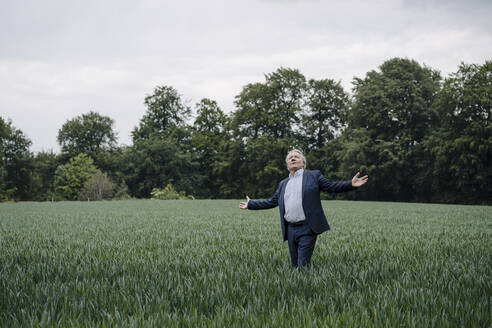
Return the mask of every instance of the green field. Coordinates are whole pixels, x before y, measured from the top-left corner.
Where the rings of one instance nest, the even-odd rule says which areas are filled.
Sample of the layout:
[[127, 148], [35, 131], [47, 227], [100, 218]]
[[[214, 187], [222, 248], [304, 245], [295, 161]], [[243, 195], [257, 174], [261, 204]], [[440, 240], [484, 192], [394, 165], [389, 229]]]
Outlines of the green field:
[[236, 200], [168, 201], [133, 200], [105, 202], [11, 203], [0, 204], [0, 325], [5, 327], [22, 326], [144, 326], [167, 327], [225, 326], [316, 327], [327, 326], [376, 327], [490, 327], [492, 323], [492, 207], [334, 201], [324, 201], [323, 205], [332, 229], [319, 237], [310, 269], [298, 272], [290, 267], [288, 248], [281, 238], [278, 209], [259, 211], [240, 211]]

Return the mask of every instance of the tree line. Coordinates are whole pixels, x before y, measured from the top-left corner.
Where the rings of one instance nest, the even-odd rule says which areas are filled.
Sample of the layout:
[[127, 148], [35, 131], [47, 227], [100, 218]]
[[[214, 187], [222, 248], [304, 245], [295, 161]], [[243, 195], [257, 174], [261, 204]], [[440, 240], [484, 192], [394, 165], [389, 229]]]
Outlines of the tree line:
[[[319, 169], [331, 180], [347, 180], [359, 171], [370, 176], [370, 183], [357, 192], [337, 195], [341, 199], [479, 204], [492, 204], [492, 130], [491, 119], [492, 97], [492, 60], [481, 65], [462, 63], [455, 72], [444, 78], [438, 71], [410, 59], [393, 58], [367, 73], [364, 78], [354, 78], [351, 94], [344, 90], [340, 83], [332, 79], [307, 79], [299, 70], [282, 67], [264, 76], [264, 81], [247, 84], [235, 98], [235, 109], [226, 115], [213, 99], [204, 98], [192, 107], [186, 104], [177, 90], [171, 86], [158, 86], [143, 100], [147, 110], [132, 132], [132, 145], [126, 146], [118, 145], [111, 118], [92, 111], [66, 121], [58, 132], [57, 138], [62, 153], [29, 151], [31, 141], [10, 121], [0, 117], [0, 200], [76, 200], [122, 198], [242, 198], [246, 194], [255, 198], [269, 197], [275, 192], [278, 182], [288, 175], [284, 157], [291, 148], [301, 148], [306, 154], [308, 169]], [[324, 199], [332, 199], [336, 196], [325, 194]]]

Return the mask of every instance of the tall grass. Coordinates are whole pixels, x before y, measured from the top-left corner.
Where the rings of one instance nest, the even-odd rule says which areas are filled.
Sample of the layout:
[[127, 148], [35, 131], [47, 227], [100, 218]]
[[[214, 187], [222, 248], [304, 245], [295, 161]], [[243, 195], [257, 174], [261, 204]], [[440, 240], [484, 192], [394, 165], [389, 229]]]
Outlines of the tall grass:
[[237, 208], [238, 201], [142, 201], [35, 203], [0, 204], [0, 325], [7, 327], [52, 326], [143, 326], [168, 327], [235, 326], [308, 327], [333, 326], [358, 327], [372, 326], [393, 327], [490, 327], [492, 323], [492, 207], [327, 201], [323, 205], [333, 230], [319, 236], [310, 269], [298, 272], [290, 267], [288, 248], [281, 240], [278, 209], [262, 211], [242, 211]]

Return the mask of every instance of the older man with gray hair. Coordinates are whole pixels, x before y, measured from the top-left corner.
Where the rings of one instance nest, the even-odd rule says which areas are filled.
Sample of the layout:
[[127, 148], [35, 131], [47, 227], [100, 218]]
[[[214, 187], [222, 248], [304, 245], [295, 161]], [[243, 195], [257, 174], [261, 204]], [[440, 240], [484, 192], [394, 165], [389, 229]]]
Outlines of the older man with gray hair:
[[309, 171], [305, 170], [306, 166], [306, 160], [302, 152], [297, 149], [293, 149], [286, 155], [286, 165], [290, 173], [288, 177], [280, 182], [275, 193], [271, 198], [262, 200], [252, 200], [246, 195], [246, 201], [239, 204], [240, 209], [256, 210], [267, 209], [279, 206], [283, 240], [288, 242], [292, 266], [298, 268], [309, 266], [318, 235], [330, 229], [321, 204], [320, 191], [331, 192], [342, 192], [354, 190], [368, 182], [368, 175], [361, 177], [359, 171], [350, 181], [338, 182], [331, 181], [324, 177], [319, 170]]

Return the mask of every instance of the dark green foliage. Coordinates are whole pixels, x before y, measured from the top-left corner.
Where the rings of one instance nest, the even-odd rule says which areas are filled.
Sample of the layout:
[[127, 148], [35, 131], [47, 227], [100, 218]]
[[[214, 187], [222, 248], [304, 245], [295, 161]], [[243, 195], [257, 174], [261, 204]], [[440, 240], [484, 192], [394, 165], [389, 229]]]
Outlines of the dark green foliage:
[[183, 103], [179, 94], [173, 87], [167, 86], [159, 86], [154, 89], [154, 94], [146, 96], [144, 103], [147, 107], [147, 111], [137, 127], [132, 132], [134, 144], [138, 139], [147, 139], [156, 134], [163, 136], [167, 136], [174, 131], [174, 128], [183, 127], [191, 112], [190, 108]]
[[362, 166], [363, 174], [368, 174], [371, 178], [370, 186], [365, 191], [366, 195], [372, 195], [371, 199], [399, 201], [416, 201], [420, 188], [427, 188], [424, 180], [421, 185], [415, 184], [416, 167], [419, 160], [416, 155], [423, 139], [437, 125], [437, 116], [432, 106], [440, 86], [440, 74], [426, 67], [423, 67], [413, 60], [394, 58], [382, 64], [379, 71], [370, 71], [364, 79], [354, 79], [354, 98], [352, 108], [349, 114], [349, 127], [343, 132], [342, 140], [345, 144], [340, 154], [341, 170], [348, 174], [356, 168]]
[[318, 80], [310, 79], [308, 87], [308, 93], [306, 99], [306, 113], [302, 115], [301, 137], [306, 141], [306, 150], [315, 151], [326, 145], [329, 141], [333, 140], [338, 133], [340, 133], [347, 119], [347, 112], [349, 104], [349, 97], [343, 89], [340, 83], [330, 79]]
[[[355, 193], [350, 193], [341, 196], [353, 199], [354, 197], [367, 200], [386, 200], [393, 201], [407, 197], [412, 197], [409, 193], [413, 186], [410, 176], [413, 171], [401, 171], [405, 168], [410, 167], [405, 158], [406, 154], [400, 143], [371, 138], [369, 132], [364, 129], [352, 129], [345, 132], [338, 142], [334, 155], [338, 161], [339, 165], [338, 179], [349, 180], [357, 171], [370, 176], [370, 182]], [[408, 198], [404, 200], [412, 200]]]
[[285, 138], [281, 139], [274, 139], [267, 137], [262, 137], [251, 141], [245, 146], [245, 151], [247, 159], [242, 163], [240, 170], [242, 177], [246, 176], [242, 183], [243, 188], [243, 192], [254, 198], [270, 198], [278, 188], [278, 183], [289, 174], [286, 165], [285, 158], [291, 147], [289, 140]]
[[270, 74], [266, 74], [264, 83], [248, 84], [236, 98], [237, 111], [233, 113], [231, 122], [232, 136], [231, 140], [225, 140], [223, 147], [235, 154], [225, 155], [227, 162], [219, 164], [219, 169], [222, 174], [227, 173], [233, 176], [222, 178], [234, 186], [222, 189], [227, 192], [229, 197], [241, 197], [247, 194], [257, 197], [264, 197], [271, 196], [276, 189], [278, 182], [288, 174], [285, 162], [285, 157], [289, 149], [296, 145], [301, 144], [301, 135], [299, 131], [303, 107], [303, 101], [307, 93], [307, 86], [306, 79], [298, 70], [285, 68], [281, 68]]
[[182, 103], [181, 97], [174, 88], [167, 86], [160, 86], [155, 88], [153, 94], [146, 97], [144, 102], [147, 107], [146, 113], [132, 133], [133, 137], [133, 145], [124, 149], [122, 156], [121, 171], [130, 193], [133, 197], [150, 197], [153, 188], [162, 188], [171, 183], [175, 185], [177, 189], [189, 194], [200, 194], [203, 178], [202, 172], [199, 170], [198, 155], [192, 148], [192, 129], [185, 124], [191, 112], [190, 108]]
[[273, 73], [265, 75], [266, 83], [260, 83], [248, 84], [236, 98], [236, 102], [237, 110], [234, 114], [232, 124], [235, 133], [242, 138], [255, 139], [262, 136], [269, 137], [273, 139], [284, 138], [294, 138], [296, 135], [296, 129], [300, 121], [300, 115], [302, 108], [302, 100], [306, 91], [306, 79], [299, 71], [294, 69], [281, 68]]
[[396, 141], [410, 147], [421, 141], [436, 120], [436, 115], [431, 106], [439, 89], [440, 76], [438, 72], [428, 68], [420, 66], [417, 62], [408, 59], [394, 58], [383, 63], [380, 67], [380, 72], [372, 71], [367, 73], [365, 79], [354, 78], [354, 100], [351, 112], [349, 116], [350, 128], [363, 128], [367, 129], [371, 138], [389, 141]]
[[215, 101], [204, 98], [196, 106], [197, 116], [193, 124], [190, 143], [191, 151], [195, 154], [196, 159], [200, 166], [199, 170], [203, 176], [202, 184], [197, 188], [195, 188], [195, 196], [205, 198], [216, 198], [220, 197], [220, 178], [217, 172], [217, 166], [220, 159], [220, 148], [221, 142], [225, 141], [227, 137], [230, 133], [228, 124], [229, 120]]
[[182, 190], [189, 194], [194, 194], [196, 187], [202, 184], [202, 176], [198, 170], [199, 165], [193, 153], [183, 151], [178, 143], [173, 138], [162, 138], [154, 134], [151, 138], [137, 140], [133, 146], [125, 149], [122, 157], [121, 170], [125, 178], [130, 194], [135, 197], [140, 197], [149, 198], [153, 188], [162, 188], [171, 182], [178, 190]]
[[55, 179], [54, 183], [55, 187], [55, 192], [60, 196], [67, 200], [77, 200], [85, 185], [98, 170], [95, 166], [92, 158], [85, 154], [82, 153], [72, 158], [67, 164], [58, 166], [55, 172]]
[[11, 121], [6, 121], [0, 116], [0, 201], [12, 199], [19, 200], [25, 200], [32, 197], [31, 191], [32, 185], [33, 157], [29, 149], [31, 142], [24, 134], [21, 130], [14, 127]]
[[217, 161], [213, 169], [214, 173], [217, 177], [217, 182], [220, 186], [219, 193], [219, 198], [237, 198], [242, 197], [246, 191], [243, 187], [244, 177], [247, 173], [242, 169], [246, 156], [245, 146], [241, 139], [230, 137], [230, 139], [222, 140], [219, 146], [219, 151], [217, 155]]
[[71, 158], [81, 153], [87, 154], [100, 166], [98, 160], [101, 154], [114, 148], [116, 141], [116, 136], [113, 130], [114, 120], [106, 116], [103, 116], [96, 112], [91, 111], [87, 114], [83, 114], [72, 119], [63, 124], [62, 128], [59, 130], [57, 138], [62, 150], [66, 157]]
[[436, 193], [434, 200], [442, 202], [477, 203], [490, 203], [492, 198], [492, 121], [491, 117], [492, 107], [492, 61], [488, 61], [483, 65], [461, 65], [458, 71], [446, 79], [435, 103], [435, 107], [439, 114], [440, 122], [440, 128], [429, 134], [423, 147], [425, 151], [421, 160], [428, 165], [424, 171], [431, 176], [432, 186]]
[[[235, 99], [236, 109], [226, 115], [214, 100], [205, 98], [196, 104], [194, 122], [190, 121], [191, 109], [172, 86], [158, 86], [143, 100], [147, 110], [132, 132], [133, 145], [116, 147], [112, 119], [92, 112], [67, 121], [59, 131], [58, 139], [62, 147], [62, 155], [40, 153], [34, 157], [29, 151], [30, 141], [8, 121], [0, 120], [0, 136], [2, 141], [0, 175], [0, 200], [36, 200], [57, 199], [54, 190], [54, 170], [83, 152], [89, 155], [97, 169], [105, 174], [118, 188], [117, 197], [149, 198], [154, 188], [161, 189], [171, 183], [176, 189], [198, 198], [241, 198], [247, 195], [254, 198], [270, 197], [286, 174], [285, 156], [291, 148], [301, 148], [308, 159], [308, 169], [319, 169], [328, 178], [334, 180], [349, 180], [359, 171], [370, 176], [369, 183], [356, 192], [322, 196], [326, 198], [426, 202], [492, 204], [492, 126], [490, 120], [492, 101], [492, 61], [481, 65], [462, 65], [442, 82], [439, 72], [409, 59], [393, 58], [383, 63], [380, 67], [353, 81], [354, 87], [350, 96], [334, 79], [307, 79], [298, 69], [282, 68], [265, 75], [265, 81], [246, 84]], [[83, 185], [79, 185], [63, 195], [69, 199], [75, 199]], [[66, 167], [61, 166], [57, 176], [61, 176]]]
[[60, 157], [52, 151], [48, 152], [38, 152], [35, 156], [33, 162], [34, 166], [33, 171], [33, 191], [32, 189], [33, 200], [41, 201], [52, 200], [55, 196], [54, 186], [55, 174], [56, 169], [60, 163]]
[[219, 137], [226, 132], [225, 130], [225, 126], [227, 122], [227, 118], [223, 112], [218, 105], [216, 101], [210, 99], [204, 98], [198, 103], [196, 105], [197, 116], [194, 122], [193, 127], [196, 132], [204, 134], [210, 137]]

